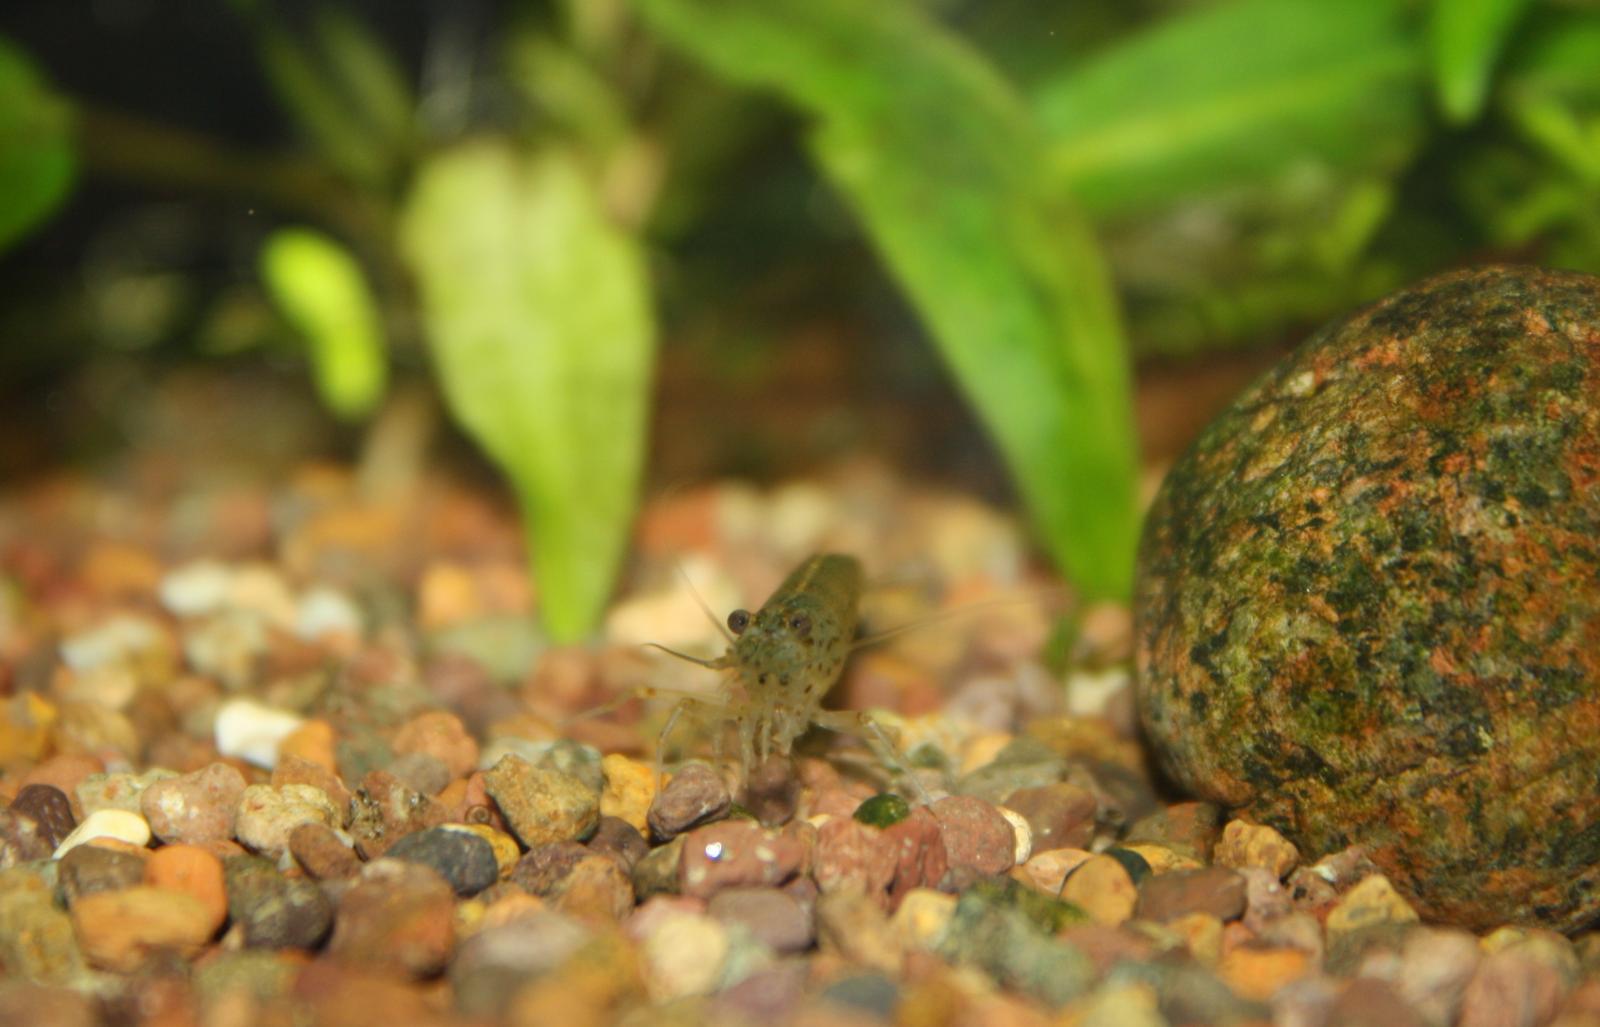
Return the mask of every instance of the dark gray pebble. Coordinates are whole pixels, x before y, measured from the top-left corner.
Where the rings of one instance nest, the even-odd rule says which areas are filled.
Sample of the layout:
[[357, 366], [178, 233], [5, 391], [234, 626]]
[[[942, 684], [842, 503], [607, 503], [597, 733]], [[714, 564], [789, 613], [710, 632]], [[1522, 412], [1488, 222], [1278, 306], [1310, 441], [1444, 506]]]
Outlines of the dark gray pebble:
[[493, 884], [498, 879], [498, 868], [492, 847], [486, 839], [472, 832], [444, 827], [436, 827], [406, 835], [400, 839], [386, 852], [388, 857], [428, 866], [437, 871], [451, 886], [458, 895], [467, 896], [474, 895]]
[[315, 948], [327, 934], [333, 922], [333, 905], [316, 882], [304, 878], [284, 877], [271, 862], [254, 856], [229, 857], [224, 861], [225, 881], [230, 919], [243, 930], [245, 945], [255, 948]]
[[69, 907], [82, 897], [100, 892], [122, 890], [139, 884], [143, 881], [144, 861], [132, 854], [91, 845], [78, 845], [70, 850], [59, 860], [58, 881], [61, 892]]

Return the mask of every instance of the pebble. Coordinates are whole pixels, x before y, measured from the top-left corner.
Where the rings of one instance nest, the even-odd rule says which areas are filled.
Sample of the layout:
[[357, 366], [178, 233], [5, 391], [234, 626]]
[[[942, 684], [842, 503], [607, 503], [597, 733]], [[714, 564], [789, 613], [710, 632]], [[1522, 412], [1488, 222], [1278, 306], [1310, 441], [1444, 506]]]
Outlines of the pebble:
[[1299, 948], [1283, 947], [1262, 947], [1246, 944], [1231, 949], [1223, 953], [1217, 966], [1219, 976], [1236, 994], [1244, 998], [1265, 1002], [1284, 986], [1305, 976], [1313, 968], [1309, 954]]
[[338, 827], [348, 825], [350, 817], [349, 809], [353, 796], [338, 775], [320, 763], [281, 750], [278, 764], [273, 768], [270, 783], [274, 788], [289, 784], [308, 785], [323, 792], [341, 814]]
[[436, 797], [453, 782], [448, 769], [440, 759], [428, 753], [414, 752], [396, 757], [384, 770], [408, 789], [425, 797]]
[[648, 815], [657, 792], [657, 774], [652, 766], [619, 754], [609, 754], [602, 759], [603, 787], [600, 799], [600, 815], [628, 823], [640, 834], [649, 830]]
[[1193, 958], [1208, 966], [1214, 966], [1220, 958], [1222, 948], [1224, 925], [1222, 920], [1213, 914], [1202, 912], [1191, 912], [1165, 921], [1164, 926], [1182, 941], [1184, 946]]
[[791, 820], [796, 814], [801, 794], [801, 784], [792, 758], [774, 755], [749, 770], [745, 788], [743, 802], [757, 821], [767, 826], [777, 826]]
[[127, 974], [137, 970], [157, 952], [170, 951], [191, 960], [211, 937], [217, 924], [211, 909], [201, 900], [189, 894], [142, 886], [81, 896], [71, 909], [73, 929], [85, 957], [94, 966]]
[[202, 769], [152, 783], [140, 796], [140, 808], [155, 836], [164, 842], [200, 844], [233, 838], [236, 810], [246, 788], [245, 778], [237, 769], [225, 763], [212, 763]]
[[12, 813], [29, 818], [37, 826], [37, 836], [48, 850], [53, 850], [72, 832], [77, 823], [69, 797], [60, 789], [50, 784], [32, 783], [19, 789], [9, 808]]
[[450, 779], [465, 777], [478, 767], [480, 748], [460, 718], [453, 713], [439, 710], [432, 710], [414, 716], [398, 729], [392, 743], [396, 755], [425, 754], [439, 759], [447, 769]]
[[1033, 850], [1033, 836], [1031, 827], [1026, 819], [1021, 814], [1002, 806], [997, 809], [1011, 826], [1014, 838], [1014, 845], [1012, 857], [1013, 866], [1023, 865], [1031, 857]]
[[1059, 893], [1068, 875], [1094, 854], [1082, 849], [1057, 849], [1034, 853], [1020, 869], [1024, 879], [1039, 891], [1052, 895]]
[[349, 831], [361, 855], [368, 861], [383, 856], [399, 838], [445, 823], [447, 811], [432, 799], [408, 787], [388, 771], [374, 770], [367, 774], [351, 797]]
[[130, 614], [118, 614], [96, 626], [63, 639], [59, 648], [62, 662], [72, 670], [82, 673], [113, 666], [136, 662], [146, 655], [165, 648], [167, 637], [161, 625], [149, 618]]
[[308, 785], [288, 784], [277, 787], [257, 783], [246, 788], [238, 804], [235, 825], [236, 836], [239, 842], [254, 851], [275, 860], [283, 856], [287, 850], [290, 833], [302, 823], [319, 823], [332, 828], [340, 823], [340, 813], [322, 790]]
[[68, 984], [80, 981], [84, 966], [84, 958], [75, 936], [73, 922], [67, 913], [58, 908], [47, 890], [18, 890], [0, 893], [0, 964], [4, 965], [7, 979], [21, 979], [43, 984]]
[[1016, 835], [1011, 825], [995, 806], [988, 802], [970, 795], [960, 795], [940, 799], [933, 804], [932, 810], [942, 837], [950, 870], [957, 872], [967, 871], [980, 876], [989, 876], [1006, 872], [1015, 865]]
[[[296, 760], [316, 765], [332, 776], [341, 765], [339, 760], [340, 744], [344, 740], [339, 738], [332, 725], [322, 719], [308, 719], [282, 737], [277, 746], [277, 761], [272, 768], [275, 774], [287, 761]], [[354, 770], [355, 763], [348, 763], [346, 768], [351, 770], [353, 778], [359, 776]], [[385, 746], [383, 753], [386, 759], [392, 755]]]
[[1222, 810], [1211, 802], [1184, 802], [1171, 805], [1139, 820], [1130, 827], [1124, 840], [1126, 844], [1149, 843], [1159, 844], [1190, 859], [1201, 861], [1208, 860], [1222, 829]]
[[1060, 893], [1061, 898], [1078, 906], [1096, 923], [1107, 925], [1121, 924], [1132, 916], [1139, 900], [1139, 892], [1123, 864], [1112, 857], [1101, 854], [1093, 856], [1075, 869], [1066, 879]]
[[684, 911], [675, 911], [670, 915], [661, 917], [643, 938], [641, 952], [649, 995], [654, 1002], [666, 1002], [691, 996], [709, 994], [720, 984], [724, 967], [731, 947], [727, 928], [711, 916]]
[[495, 883], [500, 874], [492, 846], [487, 840], [470, 831], [450, 826], [440, 826], [403, 836], [386, 852], [389, 857], [428, 866], [438, 872], [459, 896], [474, 895]]
[[1087, 848], [1095, 833], [1095, 819], [1098, 803], [1093, 794], [1076, 784], [1061, 782], [1040, 787], [1018, 789], [1005, 798], [1004, 806], [1023, 815], [1032, 831], [1034, 847], [1040, 851], [1063, 848]]
[[591, 851], [577, 842], [559, 841], [535, 846], [522, 856], [508, 875], [508, 880], [534, 895], [545, 896], [552, 895], [578, 862], [592, 855]]
[[613, 859], [602, 855], [585, 852], [554, 888], [553, 903], [556, 909], [583, 921], [620, 922], [634, 909], [636, 896], [631, 879], [627, 871]]
[[0, 812], [0, 869], [48, 858], [58, 845], [46, 838], [37, 822], [31, 818], [8, 809]]
[[59, 859], [75, 848], [98, 838], [109, 838], [143, 848], [151, 840], [150, 826], [140, 814], [118, 809], [102, 809], [89, 815], [62, 841], [53, 854], [54, 858]]
[[836, 953], [852, 964], [876, 969], [891, 974], [898, 974], [902, 967], [904, 952], [879, 901], [854, 888], [822, 892], [815, 905], [816, 929], [819, 945], [824, 952]]
[[957, 901], [955, 897], [929, 888], [914, 888], [905, 895], [890, 920], [890, 926], [905, 951], [931, 951], [937, 948], [953, 915]]
[[599, 787], [591, 788], [578, 778], [560, 771], [537, 768], [516, 755], [506, 755], [484, 774], [485, 787], [507, 820], [513, 832], [524, 845], [529, 847], [554, 841], [583, 840], [594, 833], [600, 818]]
[[222, 756], [239, 758], [253, 765], [270, 769], [276, 764], [281, 742], [304, 723], [303, 718], [295, 714], [263, 705], [250, 699], [238, 698], [224, 703], [217, 711], [214, 730], [214, 739], [217, 750]]
[[1020, 789], [1046, 786], [1060, 782], [1067, 774], [1067, 762], [1049, 747], [1034, 739], [1025, 737], [1013, 740], [989, 763], [963, 776], [957, 783], [956, 791], [960, 794], [974, 796], [996, 804]]
[[1299, 853], [1296, 847], [1270, 826], [1252, 824], [1242, 820], [1233, 820], [1228, 823], [1215, 847], [1213, 858], [1218, 865], [1235, 868], [1258, 867], [1268, 870], [1279, 879], [1286, 877], [1299, 862]]
[[818, 888], [825, 893], [853, 889], [872, 897], [886, 908], [893, 909], [905, 894], [916, 888], [941, 886], [950, 870], [941, 825], [926, 808], [917, 807], [904, 819], [883, 830], [849, 818], [831, 818], [817, 830], [812, 873]]
[[[1409, 1007], [1393, 985], [1385, 981], [1369, 978], [1358, 978], [1349, 982], [1329, 1006], [1324, 1027], [1424, 1027], [1425, 1022], [1417, 1012]], [[1505, 1021], [1505, 1027], [1510, 1027], [1510, 1023]]]
[[1044, 933], [1039, 925], [1002, 893], [975, 886], [960, 897], [936, 952], [953, 964], [971, 966], [983, 971], [1003, 985], [1024, 992], [1056, 1008], [1086, 993], [1095, 977], [1094, 965], [1083, 952]]
[[359, 638], [364, 632], [365, 619], [359, 607], [343, 592], [325, 585], [310, 588], [300, 597], [295, 610], [293, 630], [296, 636], [305, 640], [315, 640], [329, 635], [345, 638]]
[[197, 560], [174, 568], [162, 578], [158, 592], [161, 604], [178, 617], [197, 617], [220, 610], [227, 603], [233, 580], [233, 572], [228, 566], [216, 560]]
[[789, 893], [775, 888], [727, 888], [712, 896], [706, 909], [710, 916], [727, 924], [740, 924], [758, 940], [779, 954], [799, 952], [809, 947], [815, 939], [815, 928], [811, 910]]
[[635, 893], [641, 902], [658, 895], [676, 895], [679, 891], [685, 835], [681, 835], [669, 842], [651, 849], [636, 862], [631, 872]]
[[485, 929], [462, 941], [448, 970], [456, 1007], [463, 1015], [482, 1018], [497, 1018], [525, 983], [551, 973], [590, 940], [592, 931], [570, 918], [546, 909], [520, 919]]
[[1476, 968], [1464, 991], [1457, 1027], [1535, 1027], [1549, 1022], [1559, 1009], [1568, 988], [1557, 970], [1513, 949], [1486, 954]]
[[612, 816], [602, 815], [596, 831], [587, 844], [591, 851], [614, 858], [630, 874], [639, 861], [651, 850], [640, 830], [631, 822]]
[[665, 785], [648, 808], [647, 820], [651, 832], [656, 838], [665, 840], [723, 815], [729, 810], [731, 798], [720, 776], [703, 764], [691, 763], [682, 767]]
[[1206, 913], [1225, 921], [1237, 919], [1245, 913], [1247, 898], [1246, 879], [1236, 871], [1221, 867], [1208, 867], [1197, 870], [1178, 871], [1152, 876], [1141, 885], [1136, 913], [1140, 919], [1162, 922], [1193, 913]]
[[143, 882], [153, 888], [186, 894], [200, 901], [212, 916], [212, 934], [222, 925], [228, 914], [228, 902], [222, 861], [211, 852], [193, 845], [173, 844], [156, 849], [143, 864]]
[[144, 791], [153, 784], [176, 776], [174, 772], [156, 767], [139, 775], [128, 773], [91, 774], [79, 782], [75, 789], [76, 805], [86, 816], [103, 809], [119, 809], [134, 813], [141, 813], [141, 797]]
[[781, 885], [808, 867], [811, 851], [805, 836], [795, 825], [776, 832], [746, 820], [732, 820], [705, 825], [685, 835], [678, 866], [678, 890], [684, 895], [707, 898], [726, 887]]
[[314, 881], [283, 876], [272, 863], [258, 857], [242, 856], [224, 860], [224, 875], [230, 917], [247, 947], [273, 949], [315, 949], [327, 935], [333, 920], [333, 905]]
[[1408, 933], [1403, 946], [1394, 982], [1400, 996], [1429, 1024], [1453, 1024], [1456, 1020], [1465, 988], [1473, 976], [1481, 957], [1477, 938], [1464, 930], [1444, 928], [1419, 928]]
[[1396, 892], [1386, 877], [1380, 874], [1374, 874], [1365, 878], [1342, 896], [1328, 914], [1325, 923], [1327, 938], [1330, 945], [1343, 935], [1379, 924], [1402, 924], [1418, 921], [1418, 915], [1405, 899]]
[[102, 892], [120, 890], [140, 884], [144, 879], [145, 861], [138, 856], [97, 846], [87, 845], [74, 848], [57, 861], [57, 879], [62, 895], [70, 907], [81, 898]]
[[422, 978], [444, 970], [454, 946], [454, 893], [448, 883], [430, 868], [387, 858], [368, 864], [340, 901], [328, 949], [337, 958], [400, 976]]
[[323, 823], [307, 822], [296, 825], [289, 834], [288, 849], [298, 864], [313, 878], [320, 881], [339, 880], [353, 876], [358, 873], [362, 864], [347, 836]]
[[850, 1010], [859, 1012], [875, 1021], [887, 1021], [892, 1017], [901, 998], [901, 988], [894, 978], [883, 973], [851, 973], [829, 984], [820, 995], [822, 1002], [845, 1007]]

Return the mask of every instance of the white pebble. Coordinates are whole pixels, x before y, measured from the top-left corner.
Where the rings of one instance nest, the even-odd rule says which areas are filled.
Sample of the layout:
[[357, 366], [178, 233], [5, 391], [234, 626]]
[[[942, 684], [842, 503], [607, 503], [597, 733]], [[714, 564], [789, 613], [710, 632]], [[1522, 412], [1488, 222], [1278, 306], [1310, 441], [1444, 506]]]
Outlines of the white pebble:
[[268, 707], [248, 699], [236, 699], [223, 704], [217, 713], [215, 724], [215, 743], [220, 755], [241, 758], [254, 765], [270, 769], [276, 766], [279, 746], [285, 737], [305, 723], [302, 718], [292, 713]]
[[686, 912], [666, 917], [645, 940], [642, 947], [648, 987], [652, 998], [659, 1002], [710, 993], [719, 985], [730, 945], [726, 928], [716, 920], [704, 915]]
[[360, 636], [364, 627], [362, 613], [355, 603], [342, 592], [327, 586], [316, 586], [302, 595], [297, 608], [295, 626], [296, 636], [310, 641], [329, 634]]
[[998, 810], [1011, 826], [1015, 836], [1014, 865], [1019, 866], [1027, 862], [1032, 854], [1032, 830], [1026, 819], [1019, 812], [999, 805]]
[[139, 814], [120, 809], [106, 808], [91, 813], [62, 841], [53, 854], [53, 858], [59, 859], [70, 850], [95, 838], [113, 838], [141, 847], [149, 842], [151, 833], [148, 823]]
[[164, 641], [161, 627], [145, 618], [133, 615], [119, 615], [110, 618], [93, 628], [64, 639], [59, 646], [63, 662], [72, 669], [81, 673], [118, 664], [158, 647]]
[[173, 570], [164, 577], [159, 587], [160, 600], [169, 611], [180, 617], [197, 616], [216, 611], [225, 605], [232, 585], [233, 575], [230, 568], [215, 560], [201, 560], [188, 563]]
[[1132, 687], [1132, 676], [1126, 668], [1114, 667], [1098, 673], [1076, 671], [1069, 677], [1066, 684], [1066, 712], [1077, 717], [1097, 717], [1104, 714], [1112, 698], [1122, 691]]

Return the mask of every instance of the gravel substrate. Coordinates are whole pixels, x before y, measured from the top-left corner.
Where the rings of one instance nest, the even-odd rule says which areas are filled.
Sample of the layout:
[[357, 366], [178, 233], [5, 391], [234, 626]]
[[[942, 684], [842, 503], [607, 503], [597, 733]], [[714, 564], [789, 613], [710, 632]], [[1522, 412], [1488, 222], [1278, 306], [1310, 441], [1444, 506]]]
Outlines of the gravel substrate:
[[[967, 498], [921, 493], [862, 468], [764, 493], [737, 484], [678, 491], [645, 511], [628, 585], [594, 647], [552, 647], [538, 631], [514, 519], [484, 497], [440, 481], [375, 501], [351, 474], [323, 465], [270, 494], [243, 487], [109, 488], [65, 478], [15, 491], [0, 506], [0, 800], [0, 1023], [281, 1024], [1065, 1024], [1600, 1025], [1600, 944], [1511, 925], [1478, 933], [1425, 922], [1360, 852], [1302, 853], [1275, 831], [1161, 790], [1133, 727], [1127, 612], [1096, 607], [1059, 626], [1063, 596], [1030, 570], [1013, 522]], [[819, 550], [858, 553], [879, 582], [862, 603], [872, 632], [969, 606], [855, 655], [832, 704], [873, 710], [898, 739], [905, 766], [887, 769], [859, 742], [815, 732], [787, 759], [747, 769], [714, 760], [717, 726], [685, 716], [655, 754], [671, 702], [628, 699], [636, 688], [709, 689], [713, 673], [640, 649], [646, 640], [710, 656], [725, 645], [673, 567], [678, 562], [717, 614], [758, 603], [796, 562]]]

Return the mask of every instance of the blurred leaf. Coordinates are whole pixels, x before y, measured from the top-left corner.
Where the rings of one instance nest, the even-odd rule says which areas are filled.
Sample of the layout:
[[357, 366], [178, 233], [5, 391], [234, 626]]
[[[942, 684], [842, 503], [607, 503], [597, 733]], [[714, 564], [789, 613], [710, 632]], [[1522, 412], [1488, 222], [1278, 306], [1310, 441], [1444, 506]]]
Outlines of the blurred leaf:
[[631, 133], [627, 112], [613, 85], [600, 76], [581, 56], [546, 37], [524, 30], [509, 41], [506, 56], [511, 82], [547, 117], [559, 121], [567, 131], [600, 154], [605, 154], [627, 140]]
[[324, 157], [347, 178], [369, 187], [383, 186], [389, 179], [394, 155], [362, 110], [352, 104], [351, 98], [299, 40], [267, 17], [257, 19], [263, 65], [281, 103]]
[[314, 379], [323, 402], [338, 416], [351, 420], [370, 413], [382, 398], [386, 382], [386, 357], [379, 313], [358, 261], [334, 239], [309, 229], [291, 228], [275, 231], [266, 242], [261, 253], [261, 274], [269, 294], [288, 322], [306, 339]]
[[1050, 170], [1095, 215], [1120, 214], [1183, 200], [1205, 190], [1263, 180], [1309, 160], [1359, 170], [1395, 167], [1417, 146], [1425, 126], [1419, 42], [1406, 23], [1404, 0], [1235, 0], [1168, 19], [1043, 84], [1034, 97], [1038, 114], [1051, 139]]
[[449, 406], [458, 420], [508, 475], [521, 502], [545, 625], [558, 640], [574, 640], [591, 629], [609, 594], [631, 524], [645, 444], [647, 401], [653, 353], [653, 326], [644, 258], [637, 243], [604, 220], [593, 190], [574, 160], [562, 153], [527, 158], [500, 144], [484, 142], [444, 154], [424, 165], [403, 212], [402, 247], [419, 283], [424, 317]]
[[1509, 35], [1528, 6], [1528, 0], [1432, 0], [1429, 11], [1428, 40], [1433, 75], [1442, 108], [1448, 119], [1455, 124], [1465, 124], [1475, 119], [1482, 110], [1495, 64]]
[[321, 7], [316, 10], [315, 27], [332, 76], [339, 82], [351, 108], [395, 151], [403, 151], [411, 142], [415, 102], [404, 76], [389, 51], [367, 26], [343, 8]]
[[1508, 58], [1501, 104], [1507, 117], [1528, 139], [1577, 178], [1591, 186], [1600, 186], [1600, 53], [1600, 12], [1591, 11], [1538, 19], [1526, 35], [1526, 39]]
[[816, 119], [810, 141], [816, 160], [853, 207], [996, 439], [1050, 550], [1086, 592], [1099, 596], [1127, 595], [1138, 527], [1134, 501], [1135, 455], [1126, 360], [1115, 304], [1098, 248], [1082, 220], [1038, 181], [1039, 143], [1021, 101], [984, 61], [911, 4], [894, 0], [789, 0], [736, 4], [707, 0], [638, 0], [652, 27], [730, 79], [774, 89]]
[[66, 103], [51, 91], [23, 52], [7, 40], [0, 36], [0, 251], [6, 248], [53, 211], [65, 199], [74, 179], [76, 162], [71, 137], [71, 113]]

